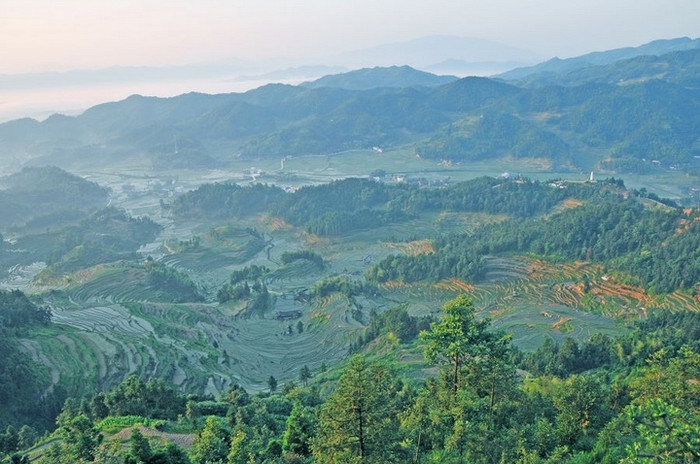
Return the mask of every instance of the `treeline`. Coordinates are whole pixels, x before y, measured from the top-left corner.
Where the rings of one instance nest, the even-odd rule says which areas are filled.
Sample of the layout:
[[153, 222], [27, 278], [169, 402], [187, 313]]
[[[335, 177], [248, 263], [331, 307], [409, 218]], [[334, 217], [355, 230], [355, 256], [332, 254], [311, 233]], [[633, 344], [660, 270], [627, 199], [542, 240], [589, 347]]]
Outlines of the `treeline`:
[[368, 294], [370, 295], [378, 293], [377, 288], [371, 283], [364, 282], [343, 276], [334, 275], [325, 278], [317, 282], [310, 290], [310, 296], [317, 298], [322, 298], [330, 295], [333, 293], [340, 293], [349, 298], [363, 294]]
[[400, 343], [409, 343], [415, 340], [421, 331], [429, 330], [431, 323], [435, 320], [430, 316], [419, 318], [410, 315], [404, 306], [398, 306], [379, 313], [373, 310], [370, 313], [370, 318], [367, 330], [356, 339], [350, 346], [348, 350], [350, 354], [360, 353], [368, 344], [376, 340], [380, 337], [393, 337]]
[[605, 182], [597, 184], [563, 183], [554, 186], [524, 179], [499, 179], [483, 177], [435, 189], [422, 189], [414, 185], [391, 185], [366, 179], [350, 178], [321, 185], [304, 187], [293, 193], [285, 193], [276, 188], [259, 184], [249, 187], [241, 187], [231, 184], [205, 185], [176, 199], [174, 209], [178, 218], [226, 218], [264, 212], [277, 216], [314, 234], [331, 235], [347, 233], [355, 230], [375, 228], [390, 223], [402, 222], [421, 213], [431, 211], [463, 211], [513, 215], [522, 218], [544, 213], [567, 198], [591, 199], [620, 196], [618, 182]]
[[385, 258], [377, 264], [367, 269], [365, 276], [369, 281], [382, 283], [389, 281], [398, 281], [408, 283], [424, 280], [436, 281], [451, 277], [455, 277], [467, 281], [475, 281], [481, 278], [486, 268], [486, 261], [484, 257], [475, 253], [469, 246], [458, 240], [453, 242], [449, 239], [438, 239], [433, 242], [434, 253], [422, 254], [416, 256], [402, 255], [393, 255]]
[[265, 282], [265, 278], [270, 271], [267, 267], [254, 264], [232, 272], [228, 283], [224, 284], [217, 292], [217, 299], [221, 304], [231, 301], [247, 300], [245, 313], [248, 315], [254, 314], [261, 315], [271, 308], [274, 303], [274, 298], [269, 292]]
[[77, 225], [66, 227], [56, 232], [25, 236], [19, 239], [13, 247], [19, 251], [18, 255], [30, 254], [29, 259], [46, 262], [49, 266], [42, 274], [46, 275], [56, 272], [66, 272], [91, 266], [96, 264], [134, 257], [137, 250], [143, 245], [154, 240], [156, 235], [162, 227], [146, 217], [132, 217], [123, 209], [108, 207], [93, 213]]
[[149, 256], [144, 265], [147, 272], [146, 277], [147, 283], [156, 291], [158, 295], [164, 297], [173, 302], [196, 302], [205, 301], [199, 289], [187, 274], [178, 270], [155, 261]]
[[258, 280], [251, 285], [246, 281], [236, 284], [225, 284], [217, 291], [217, 300], [221, 305], [229, 301], [237, 301], [246, 300], [246, 315], [262, 315], [274, 306], [274, 298], [269, 292], [266, 284]]
[[319, 254], [309, 250], [297, 250], [293, 251], [287, 251], [283, 253], [280, 257], [282, 264], [286, 265], [298, 260], [304, 260], [308, 261], [312, 263], [319, 269], [323, 269], [325, 265], [323, 258]]
[[276, 204], [282, 201], [285, 195], [284, 191], [278, 187], [256, 183], [245, 188], [233, 183], [216, 183], [214, 184], [203, 184], [195, 190], [179, 196], [174, 200], [171, 206], [172, 212], [175, 217], [181, 219], [198, 219], [203, 218], [226, 219], [233, 217], [242, 217], [268, 211]]
[[0, 291], [0, 365], [0, 430], [10, 427], [9, 432], [5, 438], [0, 437], [0, 452], [16, 439], [17, 428], [21, 424], [32, 424], [32, 430], [42, 430], [50, 425], [51, 415], [57, 413], [50, 404], [55, 397], [46, 392], [50, 385], [50, 379], [46, 368], [32, 359], [28, 354], [21, 349], [20, 338], [26, 335], [29, 330], [50, 324], [50, 312], [48, 308], [40, 307], [31, 302], [23, 292], [16, 290], [12, 291]]
[[542, 345], [534, 352], [522, 354], [520, 358], [520, 367], [536, 376], [550, 376], [565, 377], [594, 369], [603, 368], [615, 370], [625, 370], [644, 367], [658, 349], [657, 344], [663, 343], [664, 356], [672, 357], [677, 355], [686, 348], [696, 353], [700, 352], [700, 314], [689, 312], [654, 312], [646, 320], [637, 322], [632, 332], [615, 338], [600, 334], [579, 342], [569, 337], [560, 345], [549, 338], [545, 339]]
[[610, 267], [638, 277], [640, 283], [659, 293], [670, 292], [679, 288], [692, 289], [700, 279], [700, 263], [696, 258], [700, 240], [700, 223], [697, 211], [687, 213], [677, 208], [645, 207], [638, 199], [602, 198], [558, 213], [546, 219], [511, 220], [483, 227], [472, 233], [441, 237], [433, 240], [434, 253], [416, 256], [390, 256], [367, 270], [366, 277], [374, 281], [398, 280], [408, 282], [456, 277], [476, 281], [484, 270], [483, 256], [503, 253], [533, 253], [557, 260], [589, 260], [604, 263]]
[[[441, 317], [431, 322], [412, 319], [400, 306], [373, 317], [367, 332], [377, 346], [393, 332], [399, 343], [411, 343], [417, 335], [427, 360], [440, 374], [420, 381], [407, 380], [388, 364], [357, 354], [340, 368], [337, 382], [329, 394], [320, 395], [317, 383], [303, 389], [291, 380], [277, 392], [277, 382], [269, 381], [270, 392], [251, 395], [236, 384], [218, 398], [185, 396], [157, 381], [142, 382], [132, 376], [111, 392], [99, 394], [87, 401], [68, 401], [56, 424], [58, 438], [38, 463], [155, 463], [299, 464], [392, 463], [415, 462], [456, 464], [461, 463], [574, 464], [659, 462], [690, 463], [700, 458], [700, 393], [697, 379], [700, 375], [700, 316], [696, 313], [653, 313], [626, 335], [614, 339], [598, 336], [582, 343], [566, 340], [561, 346], [547, 341], [537, 352], [524, 355], [511, 346], [508, 335], [490, 330], [489, 320], [476, 318], [472, 302], [464, 296], [444, 304]], [[159, 438], [148, 439], [135, 427], [127, 447], [106, 442], [100, 424], [129, 424], [150, 422], [166, 433], [170, 427], [194, 432], [193, 444], [186, 450], [172, 443], [165, 448]], [[298, 378], [309, 380], [311, 371], [302, 369]], [[177, 417], [177, 421], [152, 421]]]
[[596, 184], [556, 181], [544, 183], [525, 178], [509, 179], [499, 179], [488, 177], [481, 177], [466, 182], [462, 182], [439, 189], [414, 189], [408, 203], [408, 208], [412, 211], [462, 211], [512, 215], [519, 218], [525, 218], [546, 213], [566, 199], [572, 198], [580, 200], [620, 199], [625, 185], [622, 182], [613, 178], [604, 180]]
[[35, 325], [44, 325], [50, 323], [50, 310], [47, 308], [39, 307], [32, 303], [24, 293], [18, 290], [11, 291], [0, 291], [0, 327], [10, 329], [23, 329]]
[[95, 419], [103, 419], [109, 416], [147, 416], [155, 419], [176, 420], [185, 410], [186, 398], [171, 385], [166, 384], [163, 380], [157, 378], [144, 381], [132, 375], [126, 379], [109, 392], [96, 394], [91, 400], [87, 408], [80, 406], [83, 410], [82, 412], [89, 415]]

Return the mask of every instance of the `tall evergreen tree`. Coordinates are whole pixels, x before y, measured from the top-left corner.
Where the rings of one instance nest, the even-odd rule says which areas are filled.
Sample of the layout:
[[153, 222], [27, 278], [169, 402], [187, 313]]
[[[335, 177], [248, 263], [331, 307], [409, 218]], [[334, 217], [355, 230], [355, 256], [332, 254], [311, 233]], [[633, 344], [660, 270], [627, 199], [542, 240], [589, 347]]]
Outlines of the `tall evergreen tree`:
[[461, 371], [465, 363], [479, 355], [485, 349], [484, 344], [487, 339], [486, 329], [489, 324], [488, 320], [476, 321], [472, 300], [465, 296], [460, 296], [448, 302], [443, 307], [443, 314], [438, 322], [431, 324], [431, 330], [421, 332], [420, 338], [426, 344], [425, 353], [428, 361], [451, 365], [452, 390], [455, 395], [460, 387]]
[[311, 371], [308, 366], [309, 365], [305, 365], [300, 369], [299, 379], [304, 385], [305, 387], [307, 384], [309, 379], [311, 379], [312, 375]]
[[324, 405], [320, 413], [318, 433], [313, 445], [313, 454], [317, 462], [321, 464], [386, 463], [397, 462], [401, 459], [400, 453], [395, 444], [399, 442], [398, 435], [398, 428], [392, 393], [392, 376], [384, 366], [369, 362], [363, 357], [358, 355], [352, 358], [342, 374], [334, 391]]

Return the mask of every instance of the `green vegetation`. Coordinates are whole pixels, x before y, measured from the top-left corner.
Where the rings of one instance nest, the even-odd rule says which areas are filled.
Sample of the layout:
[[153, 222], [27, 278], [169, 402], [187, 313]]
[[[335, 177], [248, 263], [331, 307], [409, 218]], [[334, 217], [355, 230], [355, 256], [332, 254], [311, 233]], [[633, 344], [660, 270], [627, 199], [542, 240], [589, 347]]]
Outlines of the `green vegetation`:
[[485, 266], [484, 256], [511, 252], [543, 255], [556, 260], [591, 260], [605, 263], [610, 267], [638, 277], [637, 281], [659, 293], [668, 293], [678, 289], [692, 290], [697, 283], [700, 272], [694, 250], [698, 250], [700, 223], [696, 219], [698, 212], [686, 213], [680, 209], [648, 208], [634, 198], [623, 200], [621, 196], [612, 195], [608, 198], [588, 197], [589, 203], [557, 213], [546, 220], [534, 219], [523, 221], [513, 220], [486, 226], [473, 233], [456, 235], [435, 239], [432, 244], [435, 253], [412, 256], [390, 256], [367, 271], [368, 279], [380, 282], [392, 280], [411, 282], [429, 279], [435, 281], [453, 276], [468, 281], [475, 281], [484, 276]]
[[0, 179], [0, 208], [3, 212], [0, 222], [0, 228], [5, 229], [11, 226], [15, 229], [43, 230], [50, 227], [58, 227], [79, 221], [91, 210], [104, 206], [107, 202], [108, 190], [94, 183], [55, 167], [25, 167], [22, 171]]
[[[693, 199], [697, 178], [684, 174], [697, 169], [697, 86], [692, 85], [692, 54], [647, 58], [578, 71], [564, 86], [533, 85], [528, 89], [478, 77], [435, 86], [355, 90], [274, 85], [241, 95], [209, 96], [195, 94], [164, 100], [138, 97], [92, 109], [80, 116], [0, 125], [0, 142], [7, 153], [40, 153], [60, 119], [62, 139], [53, 159], [66, 163], [89, 157], [102, 171], [79, 170], [111, 187], [109, 208], [103, 209], [108, 190], [54, 168], [29, 169], [0, 181], [9, 218], [20, 211], [11, 198], [27, 200], [25, 215], [0, 228], [1, 287], [0, 306], [0, 462], [203, 463], [419, 462], [492, 463], [694, 462], [698, 457], [698, 317], [700, 216]], [[632, 76], [645, 62], [668, 65], [657, 81], [611, 82], [609, 76]], [[601, 167], [632, 169], [655, 177], [630, 176], [627, 189], [620, 178], [582, 182]], [[120, 147], [75, 145], [85, 129], [96, 140], [120, 140]], [[569, 180], [538, 181], [553, 167]], [[110, 157], [133, 151], [117, 169]], [[23, 137], [42, 142], [22, 150]], [[206, 173], [179, 168], [222, 167]], [[681, 210], [667, 192], [691, 206]], [[360, 74], [339, 78], [359, 83]]]
[[280, 257], [282, 264], [286, 265], [299, 260], [305, 260], [309, 261], [315, 265], [319, 270], [323, 270], [325, 266], [322, 258], [319, 254], [312, 251], [306, 250], [299, 250], [297, 251], [287, 251], [283, 253]]
[[[52, 413], [46, 410], [51, 408], [51, 402], [54, 398], [45, 391], [48, 387], [49, 380], [45, 367], [31, 358], [21, 347], [21, 339], [35, 327], [47, 326], [50, 322], [50, 313], [48, 309], [36, 306], [21, 292], [17, 290], [9, 292], [0, 291], [0, 357], [4, 360], [0, 364], [0, 402], [3, 406], [0, 410], [0, 428], [13, 426], [19, 424], [32, 424], [32, 430], [43, 429], [50, 425], [52, 418], [46, 416]], [[13, 442], [18, 437], [4, 439]], [[36, 401], [46, 393], [43, 401]]]
[[[247, 463], [443, 462], [584, 463], [609, 462], [692, 462], [700, 456], [698, 437], [698, 348], [698, 313], [660, 313], [639, 324], [629, 334], [614, 339], [592, 340], [583, 347], [568, 339], [563, 345], [545, 344], [534, 354], [521, 354], [502, 333], [492, 331], [488, 320], [476, 318], [471, 300], [462, 296], [444, 304], [442, 316], [419, 336], [427, 358], [437, 364], [437, 371], [418, 381], [410, 381], [384, 360], [386, 355], [365, 353], [351, 357], [330, 376], [313, 377], [309, 386], [284, 385], [279, 393], [250, 394], [235, 384], [217, 400], [192, 398], [185, 403], [185, 397], [157, 382], [143, 383], [131, 377], [111, 391], [82, 402], [67, 401], [48, 444], [30, 450], [28, 456], [37, 462], [108, 462]], [[19, 433], [9, 429], [1, 436], [7, 460], [21, 458], [31, 431]], [[321, 395], [319, 388], [332, 377], [330, 392]], [[381, 330], [372, 344], [380, 343], [389, 333]], [[116, 413], [139, 410], [139, 415], [123, 416]], [[516, 368], [526, 369], [526, 376], [516, 375]], [[397, 345], [405, 348], [416, 340]]]
[[155, 290], [156, 294], [162, 294], [168, 297], [173, 302], [192, 302], [203, 301], [204, 299], [194, 283], [187, 275], [180, 271], [175, 270], [155, 261], [149, 257], [146, 261], [145, 266], [147, 273], [147, 283]]
[[171, 206], [173, 214], [177, 217], [190, 219], [243, 217], [268, 210], [273, 205], [277, 204], [284, 194], [283, 190], [277, 187], [260, 184], [255, 184], [249, 187], [242, 187], [235, 184], [205, 184], [188, 194], [179, 196]]
[[148, 218], [134, 218], [119, 208], [109, 207], [93, 213], [76, 225], [66, 227], [58, 231], [21, 237], [13, 247], [24, 261], [45, 261], [49, 266], [42, 277], [49, 278], [97, 264], [128, 258], [133, 258], [138, 248], [154, 239], [162, 227]]
[[[469, 181], [453, 184], [441, 189], [422, 189], [415, 185], [394, 185], [362, 179], [350, 178], [321, 185], [304, 187], [293, 193], [282, 195], [277, 204], [261, 205], [259, 211], [281, 217], [291, 224], [304, 228], [310, 233], [321, 235], [340, 235], [359, 230], [376, 228], [390, 223], [407, 221], [417, 214], [433, 211], [457, 211], [484, 212], [492, 214], [510, 214], [520, 217], [528, 217], [546, 212], [554, 206], [570, 196], [585, 199], [601, 196], [620, 196], [611, 188], [581, 184], [568, 184], [568, 189], [553, 188], [549, 185], [523, 180], [496, 179], [483, 177]], [[229, 186], [213, 185], [183, 195], [180, 208], [184, 218], [198, 213], [204, 217], [228, 217]], [[235, 192], [249, 192], [254, 200], [260, 185], [249, 187], [238, 187]], [[186, 209], [189, 204], [196, 204], [196, 213]], [[249, 202], [243, 195], [239, 201]]]
[[493, 112], [486, 112], [478, 116], [474, 116], [455, 122], [426, 141], [416, 145], [416, 151], [423, 157], [434, 159], [449, 159], [455, 161], [469, 161], [508, 156], [519, 158], [535, 156], [549, 160], [556, 166], [570, 166], [573, 160], [571, 147], [558, 136], [531, 123], [512, 115]]

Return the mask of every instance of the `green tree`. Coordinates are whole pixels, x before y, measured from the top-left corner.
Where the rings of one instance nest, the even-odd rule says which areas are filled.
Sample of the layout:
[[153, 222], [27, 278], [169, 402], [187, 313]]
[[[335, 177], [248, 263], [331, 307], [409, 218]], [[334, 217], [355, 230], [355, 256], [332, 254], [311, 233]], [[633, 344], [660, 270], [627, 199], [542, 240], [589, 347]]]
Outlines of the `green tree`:
[[439, 403], [441, 393], [440, 386], [435, 378], [429, 378], [422, 389], [418, 393], [411, 405], [400, 416], [401, 426], [406, 439], [407, 448], [412, 455], [412, 462], [420, 462], [420, 457], [427, 452], [443, 445], [444, 439], [449, 433], [449, 425]]
[[62, 439], [62, 443], [60, 447], [59, 460], [49, 460], [50, 462], [67, 463], [88, 463], [93, 461], [97, 447], [102, 442], [103, 436], [98, 429], [95, 428], [92, 420], [87, 416], [82, 414], [74, 416], [62, 413], [58, 420], [59, 424], [58, 434]]
[[653, 399], [659, 398], [673, 405], [700, 413], [700, 385], [697, 381], [700, 376], [700, 354], [695, 352], [688, 346], [684, 345], [679, 350], [676, 356], [670, 357], [666, 349], [662, 349], [653, 354], [648, 360], [648, 365], [636, 372], [636, 377], [631, 381], [632, 393], [635, 403], [640, 403]]
[[194, 464], [208, 464], [221, 462], [225, 462], [229, 453], [229, 431], [222, 420], [214, 416], [208, 417], [202, 430], [197, 432], [190, 451], [190, 458]]
[[431, 324], [431, 331], [421, 331], [420, 336], [421, 341], [425, 343], [425, 353], [428, 361], [451, 365], [451, 378], [453, 394], [456, 394], [460, 386], [462, 366], [469, 361], [484, 351], [484, 343], [487, 339], [486, 330], [489, 324], [488, 320], [476, 321], [472, 300], [465, 296], [460, 296], [448, 302], [443, 307], [443, 314], [438, 322]]
[[515, 368], [511, 361], [511, 355], [512, 349], [511, 336], [503, 333], [487, 333], [484, 342], [484, 348], [479, 356], [472, 359], [465, 375], [466, 382], [472, 387], [479, 397], [488, 397], [488, 404], [489, 418], [493, 419], [494, 413], [501, 401], [513, 395], [517, 387]]
[[274, 376], [270, 376], [268, 380], [268, 386], [270, 390], [270, 393], [272, 393], [276, 391], [278, 384], [278, 383], [275, 377]]
[[700, 462], [700, 419], [698, 415], [686, 410], [682, 410], [660, 399], [654, 399], [639, 405], [632, 405], [628, 407], [626, 412], [628, 420], [635, 425], [640, 438], [627, 448], [628, 458], [622, 461], [626, 464], [637, 463], [649, 464], [656, 463], [683, 463]]
[[558, 412], [556, 420], [556, 433], [559, 440], [559, 444], [563, 446], [574, 447], [580, 439], [594, 437], [600, 428], [609, 418], [609, 408], [605, 408], [607, 398], [603, 387], [598, 379], [588, 375], [584, 376], [574, 375], [563, 381], [556, 384], [552, 400]]
[[308, 365], [305, 365], [301, 368], [299, 376], [299, 380], [306, 386], [308, 382], [308, 380], [312, 378], [312, 374], [310, 369], [309, 369]]
[[9, 462], [11, 464], [30, 464], [29, 456], [25, 454], [22, 454], [16, 453], [12, 455], [11, 456]]
[[229, 464], [246, 464], [250, 462], [255, 462], [255, 454], [251, 442], [252, 430], [248, 427], [241, 425], [235, 427], [232, 433], [230, 447], [226, 462]]
[[130, 448], [125, 460], [125, 464], [135, 464], [148, 463], [154, 454], [147, 438], [143, 435], [138, 427], [134, 427], [132, 430], [130, 442]]
[[315, 423], [314, 412], [311, 408], [304, 406], [297, 402], [294, 406], [286, 422], [286, 427], [283, 436], [283, 452], [308, 457], [311, 453], [311, 443], [315, 433]]
[[317, 462], [322, 464], [383, 463], [397, 462], [400, 458], [400, 454], [394, 445], [398, 442], [398, 427], [392, 394], [393, 390], [392, 377], [390, 373], [383, 365], [368, 362], [363, 356], [354, 356], [344, 369], [335, 389], [321, 409], [317, 436], [313, 444], [313, 454]]

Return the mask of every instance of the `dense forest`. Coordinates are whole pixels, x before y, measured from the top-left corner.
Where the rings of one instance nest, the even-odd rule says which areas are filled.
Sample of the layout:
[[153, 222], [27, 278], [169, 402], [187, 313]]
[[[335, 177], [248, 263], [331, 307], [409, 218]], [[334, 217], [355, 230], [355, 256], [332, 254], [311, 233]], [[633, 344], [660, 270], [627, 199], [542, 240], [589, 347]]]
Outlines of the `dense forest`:
[[178, 197], [173, 204], [173, 213], [178, 220], [241, 217], [263, 212], [283, 218], [291, 224], [305, 228], [308, 232], [320, 235], [339, 235], [358, 230], [375, 228], [384, 224], [402, 222], [414, 217], [418, 214], [431, 211], [458, 211], [513, 215], [522, 218], [544, 213], [565, 199], [571, 197], [583, 199], [613, 196], [618, 197], [623, 193], [618, 181], [597, 184], [567, 183], [566, 188], [524, 179], [499, 179], [483, 177], [439, 188], [425, 189], [413, 184], [389, 184], [366, 179], [350, 178], [315, 186], [305, 186], [292, 193], [285, 193], [276, 187], [259, 184], [243, 187], [233, 184], [208, 184]]
[[[398, 307], [377, 317], [366, 333], [371, 345], [393, 343], [420, 346], [438, 373], [416, 381], [402, 376], [391, 364], [364, 348], [336, 370], [331, 390], [307, 369], [300, 371], [300, 381], [308, 387], [291, 381], [280, 388], [271, 377], [269, 392], [252, 395], [236, 385], [218, 398], [184, 396], [158, 380], [143, 382], [132, 376], [112, 390], [82, 400], [70, 399], [64, 405], [51, 440], [33, 458], [40, 463], [380, 463], [403, 462], [446, 463], [654, 463], [691, 463], [700, 458], [700, 408], [697, 379], [700, 374], [698, 313], [653, 313], [648, 320], [636, 323], [636, 329], [618, 339], [598, 336], [580, 344], [569, 338], [561, 346], [547, 341], [535, 353], [523, 354], [512, 346], [506, 334], [491, 330], [489, 320], [476, 318], [471, 300], [462, 296], [444, 304], [441, 316], [427, 327]], [[36, 430], [8, 428], [0, 437], [7, 462], [28, 462], [21, 452], [36, 436]], [[193, 433], [192, 445], [186, 448], [162, 437]], [[126, 446], [109, 437], [116, 431], [131, 428]]]
[[664, 206], [646, 207], [637, 199], [618, 197], [596, 201], [563, 211], [543, 220], [508, 221], [483, 227], [471, 234], [442, 237], [433, 240], [434, 253], [415, 256], [402, 255], [389, 257], [368, 270], [367, 277], [371, 280], [382, 282], [389, 280], [408, 282], [430, 279], [435, 281], [448, 277], [459, 277], [470, 281], [478, 280], [483, 270], [483, 257], [504, 253], [532, 253], [556, 260], [589, 260], [601, 262], [630, 276], [635, 282], [662, 294], [678, 289], [694, 289], [700, 275], [700, 263], [697, 251], [700, 247], [700, 222], [697, 211], [669, 208]]
[[[510, 215], [513, 219], [484, 227], [466, 234], [435, 237], [432, 245], [435, 252], [416, 256], [401, 255], [389, 257], [369, 270], [366, 275], [372, 281], [384, 282], [394, 280], [410, 282], [458, 277], [468, 281], [479, 280], [484, 270], [484, 256], [506, 253], [532, 253], [556, 260], [590, 260], [601, 263], [635, 277], [636, 281], [660, 293], [693, 288], [700, 274], [700, 265], [693, 251], [698, 249], [698, 211], [683, 210], [644, 192], [627, 191], [620, 180], [610, 179], [596, 184], [552, 181], [543, 183], [522, 179], [497, 179], [484, 177], [439, 188], [424, 189], [414, 185], [394, 185], [362, 179], [346, 179], [319, 186], [307, 186], [293, 193], [283, 193], [267, 186], [241, 187], [229, 184], [214, 184], [185, 194], [177, 199], [179, 217], [227, 217], [235, 211], [247, 216], [242, 207], [277, 216], [314, 234], [325, 235], [346, 234], [359, 229], [371, 229], [390, 223], [402, 222], [430, 211], [479, 212]], [[567, 208], [542, 220], [541, 216], [566, 200], [573, 201], [577, 207]], [[276, 201], [267, 201], [268, 195], [260, 192], [275, 192]]]
[[[46, 391], [50, 384], [47, 369], [34, 360], [20, 346], [19, 339], [35, 328], [50, 324], [50, 309], [35, 305], [23, 292], [15, 291], [0, 291], [0, 356], [3, 360], [0, 364], [0, 406], [1, 404], [0, 426], [4, 427], [19, 424], [29, 424], [40, 429], [51, 427], [53, 419], [60, 409], [63, 398], [60, 392]], [[42, 399], [37, 403], [38, 398]]]
[[0, 218], [0, 229], [12, 228], [16, 230], [44, 230], [50, 227], [54, 228], [77, 222], [84, 217], [92, 210], [105, 206], [107, 202], [108, 190], [103, 187], [55, 167], [26, 167], [17, 173], [0, 178], [0, 210], [4, 212]]

